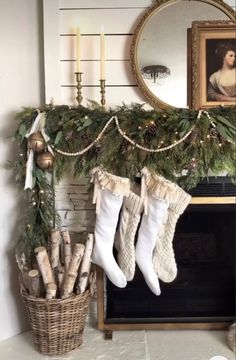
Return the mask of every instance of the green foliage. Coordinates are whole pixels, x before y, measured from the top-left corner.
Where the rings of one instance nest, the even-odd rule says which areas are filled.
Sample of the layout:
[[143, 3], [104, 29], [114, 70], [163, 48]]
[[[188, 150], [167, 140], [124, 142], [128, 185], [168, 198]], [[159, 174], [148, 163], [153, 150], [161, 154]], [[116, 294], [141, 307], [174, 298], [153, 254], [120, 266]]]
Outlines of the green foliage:
[[[114, 109], [106, 110], [92, 101], [88, 107], [79, 106], [74, 108], [67, 106], [45, 106], [39, 110], [47, 112], [46, 131], [50, 138], [50, 145], [65, 152], [73, 153], [82, 150], [92, 143], [112, 116], [116, 115], [119, 121], [121, 129], [136, 143], [149, 148], [159, 148], [167, 146], [182, 138], [194, 125], [194, 130], [187, 139], [169, 150], [157, 153], [149, 153], [135, 147], [128, 142], [119, 134], [114, 121], [110, 124], [102, 138], [84, 155], [73, 157], [69, 157], [55, 153], [54, 172], [57, 182], [67, 173], [73, 171], [76, 178], [87, 174], [94, 167], [100, 165], [116, 175], [128, 177], [132, 180], [143, 167], [147, 166], [168, 179], [174, 181], [187, 190], [195, 186], [203, 177], [207, 177], [210, 170], [216, 175], [225, 170], [235, 181], [235, 164], [236, 156], [235, 147], [236, 125], [236, 107], [222, 107], [210, 109], [197, 120], [198, 111], [186, 109], [172, 109], [165, 111], [145, 110], [142, 104], [123, 105]], [[36, 245], [47, 243], [48, 235], [51, 227], [55, 225], [57, 217], [54, 206], [53, 189], [53, 184], [48, 182], [44, 172], [35, 165], [33, 174], [35, 183], [34, 189], [38, 194], [41, 188], [45, 190], [45, 201], [32, 208], [32, 201], [28, 199], [28, 212], [24, 230], [21, 237], [21, 242], [28, 248], [30, 253]], [[19, 155], [14, 164], [12, 164], [16, 171], [16, 181], [22, 190], [24, 186], [27, 156], [27, 141], [25, 137], [37, 115], [36, 109], [26, 108], [17, 115], [18, 127], [14, 136], [19, 146]], [[151, 123], [153, 132], [149, 130]]]
[[30, 263], [34, 258], [34, 249], [39, 246], [47, 246], [51, 229], [60, 224], [60, 220], [55, 210], [54, 199], [54, 190], [52, 186], [48, 181], [43, 171], [35, 166], [34, 172], [35, 184], [33, 190], [27, 190], [24, 192], [25, 196], [26, 208], [21, 220], [20, 219], [21, 232], [16, 251], [18, 252], [23, 252]]

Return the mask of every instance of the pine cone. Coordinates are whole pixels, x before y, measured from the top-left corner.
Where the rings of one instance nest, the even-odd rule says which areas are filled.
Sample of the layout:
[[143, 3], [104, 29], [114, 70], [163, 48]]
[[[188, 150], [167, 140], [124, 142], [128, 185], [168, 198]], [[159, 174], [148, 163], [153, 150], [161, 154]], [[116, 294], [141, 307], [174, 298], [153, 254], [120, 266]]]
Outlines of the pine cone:
[[96, 143], [92, 148], [91, 150], [90, 150], [93, 155], [96, 156], [100, 153], [101, 149], [101, 145], [98, 143]]
[[157, 131], [157, 127], [155, 123], [152, 121], [148, 126], [148, 132], [149, 134], [154, 136], [155, 134], [156, 136]]
[[218, 133], [217, 129], [213, 128], [211, 128], [209, 133], [212, 138], [217, 138], [218, 137]]

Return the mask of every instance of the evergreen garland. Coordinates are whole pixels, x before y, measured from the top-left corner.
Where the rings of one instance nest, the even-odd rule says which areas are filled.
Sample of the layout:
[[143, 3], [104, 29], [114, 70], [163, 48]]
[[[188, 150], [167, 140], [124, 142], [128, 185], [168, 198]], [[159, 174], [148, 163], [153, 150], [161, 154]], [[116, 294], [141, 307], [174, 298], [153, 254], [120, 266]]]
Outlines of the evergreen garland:
[[[75, 177], [86, 176], [93, 167], [101, 165], [108, 171], [116, 175], [134, 179], [141, 169], [146, 166], [187, 190], [195, 186], [203, 178], [208, 176], [209, 170], [216, 175], [223, 171], [227, 171], [230, 177], [235, 181], [235, 165], [236, 107], [219, 107], [208, 110], [209, 117], [205, 112], [197, 119], [198, 111], [187, 109], [172, 109], [165, 111], [145, 110], [142, 104], [123, 105], [114, 109], [106, 110], [92, 101], [88, 107], [79, 106], [73, 109], [68, 106], [54, 106], [50, 105], [40, 108], [40, 112], [45, 110], [47, 119], [45, 131], [50, 137], [49, 144], [65, 152], [78, 152], [93, 142], [108, 120], [114, 115], [118, 117], [122, 130], [133, 140], [141, 145], [151, 148], [163, 147], [173, 143], [181, 138], [195, 125], [194, 129], [190, 136], [183, 142], [169, 150], [157, 153], [149, 153], [136, 148], [129, 143], [119, 134], [113, 121], [100, 141], [85, 154], [77, 157], [68, 157], [55, 153], [53, 172], [58, 182], [67, 173], [73, 171]], [[34, 164], [34, 194], [36, 194], [36, 204], [32, 204], [33, 193], [27, 189], [26, 194], [28, 201], [28, 214], [25, 223], [25, 228], [22, 232], [21, 241], [31, 254], [35, 246], [46, 243], [50, 230], [59, 220], [54, 209], [53, 184], [48, 181], [45, 173]], [[17, 116], [19, 125], [14, 136], [19, 146], [19, 155], [12, 167], [16, 169], [16, 180], [22, 190], [24, 188], [27, 153], [27, 140], [25, 136], [31, 127], [37, 115], [37, 110], [33, 108], [25, 108]], [[43, 203], [40, 198], [42, 189], [44, 196]]]

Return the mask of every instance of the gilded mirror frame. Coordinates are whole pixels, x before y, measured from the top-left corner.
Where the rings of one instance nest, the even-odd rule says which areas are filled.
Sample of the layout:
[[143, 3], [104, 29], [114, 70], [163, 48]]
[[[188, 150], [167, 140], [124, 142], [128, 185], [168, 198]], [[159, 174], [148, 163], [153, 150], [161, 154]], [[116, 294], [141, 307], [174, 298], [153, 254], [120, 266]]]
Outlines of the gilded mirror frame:
[[[133, 40], [131, 44], [130, 55], [131, 68], [137, 82], [138, 88], [139, 88], [149, 104], [155, 108], [163, 109], [172, 108], [176, 107], [163, 101], [156, 96], [152, 92], [145, 83], [141, 74], [141, 71], [138, 66], [137, 51], [141, 34], [145, 26], [152, 16], [161, 10], [175, 3], [179, 3], [185, 1], [197, 1], [195, 0], [156, 0], [154, 4], [146, 11], [137, 25], [133, 35]], [[222, 0], [197, 0], [200, 2], [205, 3], [211, 5], [220, 10], [231, 20], [235, 21], [235, 11], [227, 4]]]

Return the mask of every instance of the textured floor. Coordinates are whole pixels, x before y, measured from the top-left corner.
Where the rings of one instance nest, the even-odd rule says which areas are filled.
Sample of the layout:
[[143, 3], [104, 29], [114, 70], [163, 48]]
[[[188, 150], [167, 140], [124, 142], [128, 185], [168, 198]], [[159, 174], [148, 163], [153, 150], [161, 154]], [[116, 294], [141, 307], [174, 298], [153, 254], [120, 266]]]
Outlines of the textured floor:
[[0, 342], [0, 360], [52, 360], [56, 359], [67, 360], [235, 360], [235, 354], [228, 348], [226, 340], [227, 332], [223, 331], [182, 331], [184, 330], [175, 331], [113, 331], [113, 340], [104, 340], [104, 333], [96, 329], [96, 302], [95, 300], [90, 303], [90, 314], [87, 321], [84, 333], [83, 344], [77, 349], [63, 356], [50, 356], [42, 355], [34, 349], [32, 332], [30, 331], [21, 334], [4, 341]]
[[0, 343], [0, 360], [52, 360], [56, 359], [75, 360], [235, 360], [235, 354], [226, 346], [226, 332], [222, 331], [122, 331], [113, 333], [113, 340], [104, 340], [103, 333], [99, 331], [91, 325], [87, 324], [84, 335], [84, 341], [80, 348], [60, 357], [54, 357], [42, 355], [34, 350], [32, 335], [30, 331], [11, 338]]

